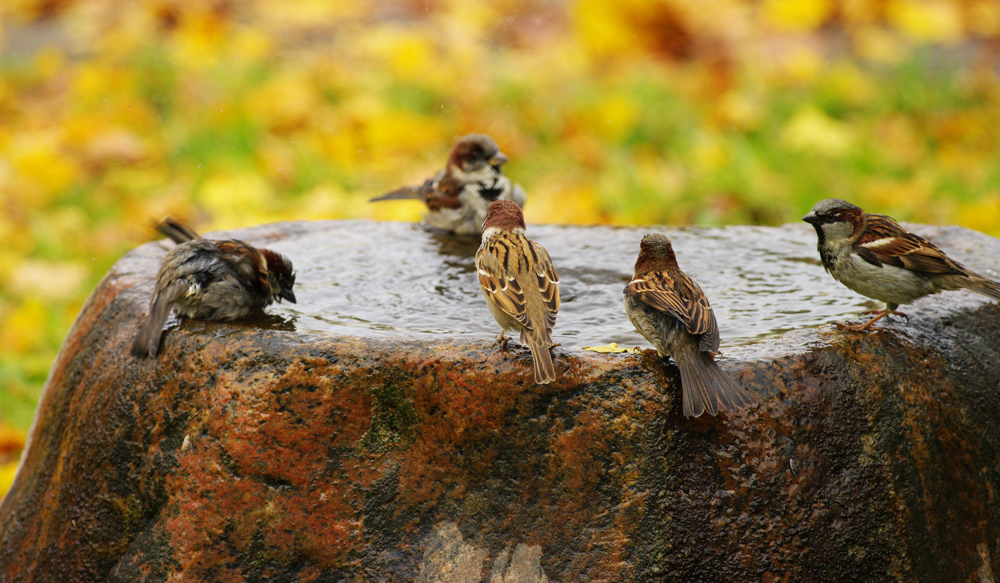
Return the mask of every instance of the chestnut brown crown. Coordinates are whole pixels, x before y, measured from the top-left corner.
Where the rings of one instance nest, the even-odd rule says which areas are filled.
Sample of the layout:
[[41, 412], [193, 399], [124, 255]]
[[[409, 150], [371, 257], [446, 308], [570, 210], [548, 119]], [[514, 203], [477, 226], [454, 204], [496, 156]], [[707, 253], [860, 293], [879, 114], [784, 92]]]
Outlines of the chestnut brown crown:
[[522, 210], [515, 202], [507, 200], [497, 200], [489, 204], [487, 219], [484, 220], [483, 229], [496, 228], [502, 230], [510, 230], [519, 229], [524, 230], [526, 227]]
[[449, 164], [456, 165], [464, 171], [469, 172], [486, 165], [493, 166], [497, 171], [509, 159], [500, 150], [499, 146], [491, 137], [484, 134], [469, 134], [460, 139], [458, 143], [453, 148], [449, 158]]
[[652, 233], [644, 236], [640, 244], [640, 251], [634, 269], [635, 276], [656, 271], [676, 269], [677, 265], [676, 257], [669, 239], [664, 235], [657, 233]]

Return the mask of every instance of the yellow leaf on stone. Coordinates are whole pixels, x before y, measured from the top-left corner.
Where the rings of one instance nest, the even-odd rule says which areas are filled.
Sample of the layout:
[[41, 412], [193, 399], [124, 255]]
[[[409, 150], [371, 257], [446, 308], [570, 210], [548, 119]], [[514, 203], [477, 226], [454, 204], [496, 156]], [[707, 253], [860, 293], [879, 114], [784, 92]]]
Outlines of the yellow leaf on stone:
[[583, 347], [583, 349], [599, 353], [641, 353], [641, 350], [637, 348], [626, 348], [620, 347], [615, 343], [609, 343], [611, 344], [589, 347]]
[[833, 7], [831, 0], [765, 0], [762, 7], [763, 13], [767, 22], [780, 29], [798, 32], [805, 32], [813, 30], [823, 23], [830, 16]]
[[947, 44], [957, 44], [963, 40], [963, 26], [959, 3], [947, 0], [891, 0], [886, 7], [886, 17], [889, 23], [914, 40]]

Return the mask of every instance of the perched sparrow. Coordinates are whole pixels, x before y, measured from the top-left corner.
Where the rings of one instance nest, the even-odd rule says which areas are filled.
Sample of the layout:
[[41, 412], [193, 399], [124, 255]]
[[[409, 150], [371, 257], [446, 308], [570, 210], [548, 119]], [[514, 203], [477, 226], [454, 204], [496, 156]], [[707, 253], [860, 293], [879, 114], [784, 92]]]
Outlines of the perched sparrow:
[[735, 410], [755, 403], [754, 397], [722, 371], [713, 359], [721, 341], [717, 323], [708, 299], [698, 285], [680, 270], [669, 239], [661, 234], [648, 234], [642, 239], [632, 281], [624, 288], [624, 303], [629, 319], [639, 332], [654, 345], [660, 357], [671, 356], [679, 368], [683, 393], [683, 414], [689, 417], [697, 417], [706, 411], [712, 416], [723, 409]]
[[490, 203], [485, 222], [481, 245], [476, 254], [476, 264], [479, 282], [491, 313], [502, 329], [500, 339], [504, 340], [503, 330], [520, 331], [520, 343], [529, 345], [532, 355], [536, 383], [543, 384], [553, 381], [555, 376], [550, 350], [552, 346], [551, 330], [555, 322], [559, 305], [559, 278], [546, 250], [526, 237], [523, 215], [519, 206], [512, 201], [503, 200]]
[[480, 235], [490, 202], [497, 200], [510, 200], [523, 207], [526, 197], [524, 190], [518, 185], [513, 185], [507, 177], [502, 174], [502, 166], [508, 159], [501, 151], [493, 139], [483, 134], [471, 134], [462, 138], [454, 147], [450, 154], [445, 168], [419, 186], [406, 186], [372, 199], [371, 202], [396, 199], [419, 199], [424, 201], [429, 209], [425, 216], [426, 223], [431, 227], [461, 235]]
[[296, 302], [292, 289], [295, 279], [291, 262], [283, 256], [267, 249], [257, 249], [239, 240], [210, 240], [201, 238], [191, 229], [168, 217], [156, 225], [159, 231], [179, 244], [164, 256], [150, 303], [149, 316], [137, 332], [131, 351], [133, 357], [157, 356], [163, 326], [172, 308], [182, 317], [219, 321], [229, 321], [245, 317], [279, 299]]
[[1000, 284], [974, 273], [948, 257], [939, 249], [922, 238], [906, 231], [889, 216], [866, 213], [860, 208], [843, 200], [830, 198], [818, 202], [803, 219], [814, 226], [818, 236], [818, 249], [825, 269], [837, 280], [857, 293], [885, 303], [886, 309], [873, 311], [878, 315], [863, 325], [836, 324], [839, 328], [855, 331], [869, 330], [876, 321], [890, 314], [906, 315], [896, 311], [898, 306], [939, 291], [968, 289], [1000, 301]]

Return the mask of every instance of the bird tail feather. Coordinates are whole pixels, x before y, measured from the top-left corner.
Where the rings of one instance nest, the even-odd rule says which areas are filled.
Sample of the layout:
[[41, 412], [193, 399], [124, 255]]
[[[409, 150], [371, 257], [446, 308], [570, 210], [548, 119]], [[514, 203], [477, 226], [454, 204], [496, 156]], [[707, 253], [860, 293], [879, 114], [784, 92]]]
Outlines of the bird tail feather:
[[154, 291], [154, 295], [150, 303], [150, 313], [148, 318], [141, 326], [135, 337], [131, 350], [131, 354], [139, 359], [148, 356], [157, 357], [163, 327], [175, 302], [183, 295], [185, 287], [184, 282], [175, 282], [162, 291]]
[[520, 337], [520, 343], [528, 345], [531, 352], [534, 370], [535, 382], [538, 384], [547, 384], [555, 380], [556, 376], [550, 350], [552, 344], [551, 339], [547, 333], [541, 338], [529, 336], [522, 330]]
[[968, 289], [989, 297], [1000, 302], [1000, 283], [981, 276], [970, 277], [971, 283], [968, 287]]
[[199, 235], [190, 227], [181, 223], [173, 217], [168, 216], [163, 219], [154, 225], [155, 229], [178, 244], [195, 239], [199, 238]]
[[411, 186], [407, 186], [389, 192], [374, 198], [369, 199], [369, 202], [374, 202], [387, 200], [410, 199], [422, 199], [424, 194], [420, 189]]
[[710, 353], [699, 351], [678, 354], [675, 360], [680, 371], [683, 397], [683, 412], [686, 417], [697, 417], [707, 411], [711, 415], [716, 415], [719, 410], [735, 410], [752, 405], [756, 402], [754, 397], [723, 371], [714, 360]]

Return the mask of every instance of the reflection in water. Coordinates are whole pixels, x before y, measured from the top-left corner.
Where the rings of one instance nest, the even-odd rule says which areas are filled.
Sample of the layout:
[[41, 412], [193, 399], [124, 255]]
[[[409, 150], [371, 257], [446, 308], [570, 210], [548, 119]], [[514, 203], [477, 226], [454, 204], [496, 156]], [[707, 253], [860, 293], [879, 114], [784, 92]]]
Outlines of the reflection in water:
[[[854, 316], [867, 305], [865, 299], [846, 292], [819, 265], [813, 232], [806, 225], [781, 228], [739, 227], [708, 229], [580, 227], [529, 225], [527, 234], [548, 250], [560, 275], [562, 304], [553, 334], [554, 341], [568, 348], [616, 342], [623, 346], [649, 346], [628, 321], [622, 305], [622, 290], [630, 278], [642, 235], [650, 231], [664, 232], [672, 239], [681, 267], [703, 287], [715, 310], [725, 347], [739, 345], [755, 338]], [[360, 221], [329, 221], [293, 239], [269, 243], [270, 247], [289, 256], [297, 267], [296, 304], [273, 305], [267, 310], [298, 330], [343, 335], [457, 335], [492, 336], [499, 332], [486, 306], [475, 275], [474, 256], [479, 242], [428, 231], [417, 225]]]
[[258, 328], [270, 330], [289, 331], [295, 331], [297, 327], [295, 323], [298, 318], [296, 314], [287, 312], [275, 313], [270, 313], [274, 308], [267, 308], [268, 312], [258, 313], [240, 321]]

